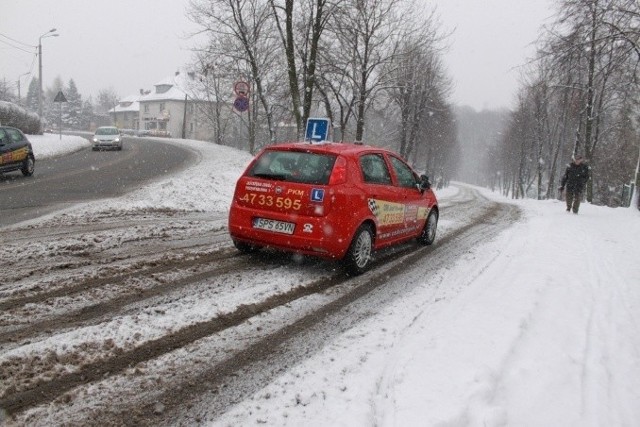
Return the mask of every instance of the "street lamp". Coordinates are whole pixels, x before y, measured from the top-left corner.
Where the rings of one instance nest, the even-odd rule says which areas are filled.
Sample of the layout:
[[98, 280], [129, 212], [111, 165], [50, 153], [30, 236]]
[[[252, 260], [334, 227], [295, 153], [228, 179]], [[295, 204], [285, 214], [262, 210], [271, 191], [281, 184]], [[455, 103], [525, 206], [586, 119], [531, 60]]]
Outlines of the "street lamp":
[[40, 122], [42, 122], [43, 96], [42, 70], [42, 47], [41, 42], [42, 38], [51, 37], [56, 37], [60, 35], [54, 32], [57, 30], [53, 28], [39, 37], [38, 46], [39, 70], [39, 80], [38, 103], [38, 113]]

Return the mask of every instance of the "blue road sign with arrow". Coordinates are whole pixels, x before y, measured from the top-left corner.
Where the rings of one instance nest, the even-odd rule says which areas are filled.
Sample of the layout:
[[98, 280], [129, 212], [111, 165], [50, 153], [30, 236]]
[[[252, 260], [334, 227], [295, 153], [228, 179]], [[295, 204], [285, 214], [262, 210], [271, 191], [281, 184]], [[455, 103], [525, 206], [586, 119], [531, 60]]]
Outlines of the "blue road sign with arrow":
[[234, 103], [234, 107], [237, 111], [241, 113], [246, 112], [249, 108], [249, 100], [247, 97], [243, 96], [239, 96], [235, 99]]

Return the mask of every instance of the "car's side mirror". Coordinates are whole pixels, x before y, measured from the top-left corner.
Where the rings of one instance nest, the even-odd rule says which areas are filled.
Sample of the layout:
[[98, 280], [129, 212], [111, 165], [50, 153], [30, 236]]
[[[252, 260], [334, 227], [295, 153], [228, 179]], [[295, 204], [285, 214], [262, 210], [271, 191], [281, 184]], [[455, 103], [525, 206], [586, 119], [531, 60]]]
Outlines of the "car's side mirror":
[[419, 187], [421, 191], [425, 191], [431, 188], [431, 184], [427, 175], [423, 174], [420, 176], [420, 180]]
[[0, 145], [6, 145], [7, 143], [8, 142], [4, 139], [6, 138], [0, 138]]

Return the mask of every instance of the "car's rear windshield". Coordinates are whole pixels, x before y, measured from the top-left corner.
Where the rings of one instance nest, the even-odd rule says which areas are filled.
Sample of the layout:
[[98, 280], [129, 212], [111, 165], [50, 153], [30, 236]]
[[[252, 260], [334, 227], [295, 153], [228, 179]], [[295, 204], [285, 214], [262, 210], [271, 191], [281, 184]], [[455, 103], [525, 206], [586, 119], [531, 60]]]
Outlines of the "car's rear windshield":
[[98, 135], [113, 135], [118, 134], [118, 129], [116, 128], [98, 128], [95, 133]]
[[322, 185], [328, 184], [332, 169], [336, 159], [336, 155], [321, 154], [308, 152], [294, 151], [275, 151], [269, 150], [264, 152], [255, 163], [248, 173], [249, 176], [275, 180]]

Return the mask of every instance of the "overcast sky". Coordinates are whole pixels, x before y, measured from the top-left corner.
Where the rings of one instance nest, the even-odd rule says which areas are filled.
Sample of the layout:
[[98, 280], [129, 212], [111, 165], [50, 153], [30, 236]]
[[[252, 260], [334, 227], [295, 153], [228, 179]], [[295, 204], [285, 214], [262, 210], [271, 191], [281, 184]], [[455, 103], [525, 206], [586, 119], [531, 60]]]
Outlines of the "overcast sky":
[[449, 41], [450, 48], [444, 56], [444, 61], [454, 82], [455, 88], [452, 101], [458, 104], [471, 106], [476, 109], [510, 107], [514, 104], [521, 68], [535, 53], [534, 43], [538, 38], [542, 24], [549, 24], [552, 17], [554, 0], [422, 0], [435, 3], [444, 31], [454, 31]]
[[[54, 27], [60, 36], [42, 38], [43, 80], [45, 87], [51, 85], [55, 77], [59, 76], [66, 85], [72, 77], [83, 97], [96, 96], [100, 90], [111, 87], [122, 97], [138, 93], [139, 89], [152, 89], [154, 84], [170, 75], [190, 60], [193, 41], [185, 36], [198, 28], [185, 17], [188, 0], [0, 0], [0, 50], [2, 57], [0, 64], [0, 76], [16, 82], [20, 74], [31, 71], [34, 77], [38, 77], [38, 62], [34, 55], [8, 46], [5, 41], [34, 53], [36, 48], [25, 47], [4, 37], [8, 36], [23, 43], [37, 45], [39, 37]], [[22, 80], [25, 95], [29, 79], [25, 76]]]
[[[122, 97], [138, 93], [139, 89], [152, 89], [153, 84], [171, 75], [191, 58], [190, 48], [202, 39], [187, 37], [199, 29], [184, 16], [189, 0], [0, 0], [0, 77], [13, 84], [20, 79], [22, 97], [26, 94], [31, 75], [19, 76], [25, 72], [38, 77], [38, 62], [35, 53], [39, 37], [54, 27], [60, 36], [42, 38], [44, 87], [50, 86], [55, 77], [60, 77], [66, 85], [72, 77], [83, 97], [94, 96], [102, 89], [112, 88]], [[539, 28], [551, 14], [552, 0], [421, 0], [436, 5], [444, 30], [455, 30], [449, 42], [450, 48], [443, 58], [455, 85], [452, 102], [477, 109], [511, 107], [518, 86], [518, 68], [535, 52], [532, 44], [538, 36]]]

